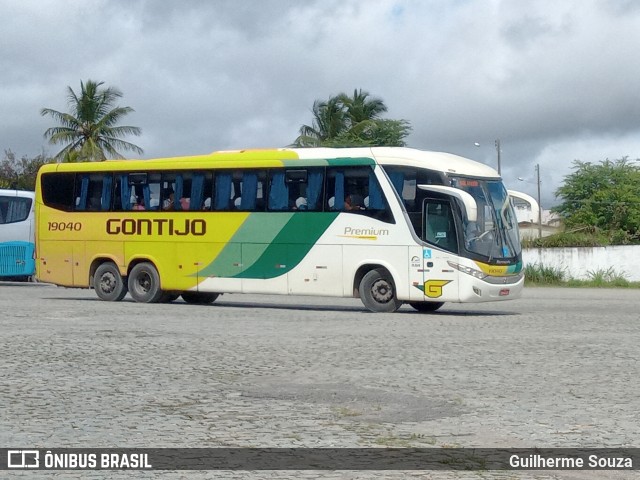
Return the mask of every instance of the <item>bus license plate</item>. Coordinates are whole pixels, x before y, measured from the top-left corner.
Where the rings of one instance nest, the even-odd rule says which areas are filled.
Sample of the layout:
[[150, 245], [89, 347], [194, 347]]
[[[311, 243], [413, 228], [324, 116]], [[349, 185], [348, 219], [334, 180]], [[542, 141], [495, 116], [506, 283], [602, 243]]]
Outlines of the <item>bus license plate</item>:
[[499, 296], [508, 296], [510, 293], [510, 289], [501, 289], [499, 293]]

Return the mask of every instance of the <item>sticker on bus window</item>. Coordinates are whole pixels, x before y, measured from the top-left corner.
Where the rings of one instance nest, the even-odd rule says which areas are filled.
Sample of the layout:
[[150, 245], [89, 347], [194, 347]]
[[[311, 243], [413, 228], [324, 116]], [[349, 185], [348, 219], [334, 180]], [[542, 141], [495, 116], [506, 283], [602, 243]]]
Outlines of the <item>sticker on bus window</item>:
[[445, 232], [436, 232], [435, 238], [445, 238], [447, 237], [447, 233]]
[[424, 249], [423, 252], [423, 257], [426, 259], [431, 259], [432, 257], [432, 250], [430, 249]]

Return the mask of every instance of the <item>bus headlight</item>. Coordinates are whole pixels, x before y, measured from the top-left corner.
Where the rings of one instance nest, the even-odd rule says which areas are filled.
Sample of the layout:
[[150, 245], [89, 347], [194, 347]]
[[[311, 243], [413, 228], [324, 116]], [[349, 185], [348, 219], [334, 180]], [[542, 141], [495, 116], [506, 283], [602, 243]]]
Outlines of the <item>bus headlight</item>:
[[479, 279], [484, 279], [487, 275], [482, 271], [465, 266], [449, 261], [448, 260], [448, 265], [464, 273], [472, 276]]

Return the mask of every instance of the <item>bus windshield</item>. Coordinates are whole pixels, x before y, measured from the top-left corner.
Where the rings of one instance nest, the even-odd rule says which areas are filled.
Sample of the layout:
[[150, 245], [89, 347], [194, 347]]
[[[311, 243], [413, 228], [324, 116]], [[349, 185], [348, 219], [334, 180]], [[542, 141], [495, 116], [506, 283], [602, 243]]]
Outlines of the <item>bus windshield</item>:
[[498, 259], [512, 259], [521, 253], [521, 248], [516, 217], [506, 189], [501, 180], [485, 180], [473, 178], [457, 177], [451, 177], [451, 185], [472, 195], [477, 204], [478, 214], [476, 222], [471, 222], [467, 219], [463, 218], [464, 245], [466, 250], [470, 253], [484, 257], [490, 261]]

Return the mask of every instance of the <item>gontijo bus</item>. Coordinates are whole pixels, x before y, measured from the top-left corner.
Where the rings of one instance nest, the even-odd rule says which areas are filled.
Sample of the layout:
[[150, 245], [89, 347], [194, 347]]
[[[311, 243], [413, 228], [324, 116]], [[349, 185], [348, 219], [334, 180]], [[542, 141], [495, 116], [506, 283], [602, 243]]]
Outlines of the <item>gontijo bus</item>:
[[27, 278], [35, 274], [34, 248], [35, 244], [34, 219], [34, 192], [18, 190], [0, 189], [0, 278], [13, 277], [22, 277]]
[[211, 303], [222, 293], [317, 295], [360, 298], [367, 309], [378, 312], [394, 312], [405, 302], [419, 311], [434, 311], [447, 302], [481, 302], [513, 299], [520, 295], [523, 284], [521, 248], [515, 216], [506, 190], [497, 172], [488, 166], [454, 155], [403, 148], [377, 148], [244, 150], [215, 152], [207, 155], [160, 159], [50, 164], [42, 167], [37, 178], [37, 275], [40, 280], [65, 286], [94, 288], [101, 300], [120, 301], [127, 292], [138, 302], [166, 302], [180, 296], [188, 303]]

